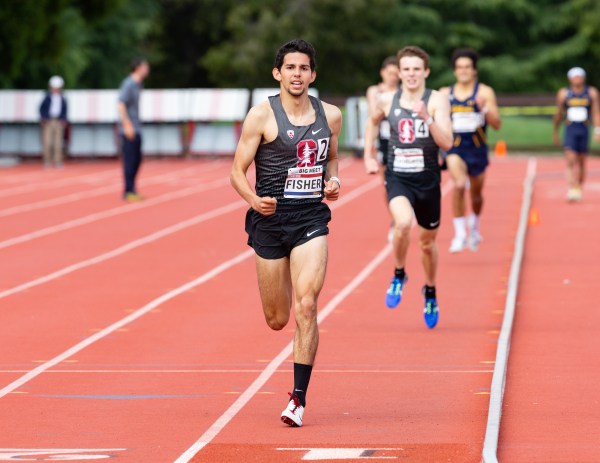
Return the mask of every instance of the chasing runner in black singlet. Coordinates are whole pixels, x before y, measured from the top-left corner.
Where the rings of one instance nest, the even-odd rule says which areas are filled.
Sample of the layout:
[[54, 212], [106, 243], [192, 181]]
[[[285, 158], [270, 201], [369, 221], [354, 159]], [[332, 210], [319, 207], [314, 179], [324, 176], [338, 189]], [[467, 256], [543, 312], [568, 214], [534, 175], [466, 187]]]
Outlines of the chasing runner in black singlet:
[[[295, 310], [296, 332], [294, 339], [294, 388], [287, 406], [281, 415], [281, 420], [290, 426], [301, 426], [306, 402], [306, 394], [318, 345], [317, 298], [323, 286], [326, 270], [328, 224], [331, 218], [330, 209], [322, 200], [336, 201], [339, 195], [340, 181], [337, 177], [338, 168], [337, 153], [342, 120], [340, 109], [307, 95], [309, 86], [316, 78], [315, 50], [309, 43], [299, 39], [288, 42], [278, 50], [272, 75], [280, 84], [280, 94], [252, 108], [245, 121], [233, 164], [231, 175], [232, 185], [251, 207], [246, 216], [248, 243], [255, 251], [259, 289], [266, 322], [274, 330], [282, 330], [289, 321], [293, 296]], [[247, 179], [247, 172], [253, 161], [256, 168], [256, 185], [254, 190]]]
[[404, 269], [413, 219], [415, 215], [419, 226], [419, 240], [425, 274], [424, 299], [424, 316], [426, 324], [430, 329], [437, 325], [439, 310], [435, 288], [438, 256], [436, 241], [437, 230], [440, 224], [440, 168], [438, 162], [438, 148], [448, 150], [453, 142], [448, 99], [438, 92], [426, 89], [425, 81], [429, 73], [429, 57], [426, 52], [418, 47], [408, 46], [399, 51], [397, 56], [400, 70], [401, 89], [388, 104], [378, 104], [377, 110], [367, 121], [364, 157], [367, 174], [378, 173], [379, 165], [371, 153], [378, 123], [385, 117], [390, 121], [391, 132], [385, 176], [390, 212], [394, 220], [394, 234], [393, 241], [395, 264], [395, 272], [386, 294], [386, 305], [393, 309], [400, 303], [407, 276]]

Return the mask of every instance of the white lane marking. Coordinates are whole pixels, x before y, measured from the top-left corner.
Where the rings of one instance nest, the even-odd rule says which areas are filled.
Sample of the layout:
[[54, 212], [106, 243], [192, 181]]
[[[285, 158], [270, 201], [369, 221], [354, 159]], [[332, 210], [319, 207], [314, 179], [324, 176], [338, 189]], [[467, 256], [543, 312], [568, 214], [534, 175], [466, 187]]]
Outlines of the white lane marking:
[[86, 184], [102, 182], [106, 178], [115, 176], [119, 174], [119, 170], [112, 168], [104, 171], [81, 175], [75, 175], [65, 178], [61, 178], [50, 181], [38, 181], [30, 179], [22, 180], [20, 182], [26, 182], [27, 184], [0, 190], [0, 195], [4, 198], [43, 189], [45, 190], [53, 188], [58, 188], [64, 186], [68, 186], [72, 184]]
[[239, 263], [247, 259], [254, 254], [252, 248], [226, 261], [197, 278], [170, 291], [153, 300], [139, 309], [118, 321], [89, 337], [50, 360], [40, 365], [14, 381], [0, 390], [0, 398], [12, 392], [51, 368], [116, 331], [133, 322], [162, 304], [208, 281]]
[[[107, 459], [113, 457], [112, 452], [122, 452], [128, 450], [123, 448], [119, 449], [44, 449], [0, 448], [0, 461], [16, 461], [30, 460], [41, 461], [59, 461], [90, 460]], [[35, 458], [24, 458], [26, 457], [37, 457]]]
[[537, 165], [535, 158], [528, 158], [527, 171], [524, 183], [520, 216], [515, 242], [513, 257], [510, 270], [503, 320], [498, 342], [494, 371], [492, 379], [488, 415], [482, 457], [484, 463], [498, 463], [497, 450], [502, 408], [502, 404], [505, 385], [510, 343], [514, 317], [521, 269], [529, 214]]
[[127, 243], [112, 250], [68, 266], [59, 270], [9, 289], [0, 292], [0, 299], [4, 298], [31, 288], [51, 281], [87, 267], [100, 263], [118, 256], [144, 245], [151, 243], [167, 236], [203, 222], [225, 214], [246, 206], [244, 201], [239, 200], [188, 219]]
[[[201, 222], [230, 211], [226, 208], [232, 207], [231, 211], [246, 204], [244, 202], [238, 201], [231, 204], [200, 215], [130, 242], [117, 248], [92, 258], [87, 259], [41, 277], [29, 281], [17, 286], [0, 292], [0, 299], [48, 282], [87, 267], [100, 263], [143, 245]], [[359, 196], [377, 185], [373, 180], [347, 194], [341, 199], [330, 205], [332, 210]], [[344, 166], [349, 162], [345, 162]]]
[[[233, 403], [204, 433], [201, 437], [180, 456], [173, 463], [187, 463], [219, 434], [224, 428], [259, 391], [293, 352], [293, 341], [290, 341], [287, 345], [264, 369], [261, 373]], [[387, 244], [353, 279], [350, 283], [343, 288], [320, 312], [318, 316], [318, 323], [321, 324], [345, 298], [349, 296], [391, 253], [391, 245]]]
[[[120, 193], [122, 186], [122, 182], [118, 181], [106, 186], [90, 190], [81, 191], [40, 201], [10, 207], [0, 210], [0, 217], [4, 217], [17, 214], [48, 207], [66, 204], [89, 198], [100, 196], [111, 193]], [[179, 171], [171, 172], [144, 178], [143, 185], [153, 185], [186, 179], [189, 173], [205, 174], [207, 171], [198, 172], [198, 168], [191, 167]], [[202, 182], [202, 179], [197, 180]]]
[[[255, 380], [238, 398], [208, 429], [202, 436], [173, 463], [187, 463], [200, 451], [214, 439], [239, 412], [259, 391], [275, 372], [293, 352], [293, 340], [265, 367], [265, 368]], [[364, 269], [321, 310], [318, 316], [319, 324], [355, 289], [375, 270], [392, 251], [392, 246], [388, 243]], [[452, 182], [448, 180], [442, 189], [442, 197], [452, 190]], [[381, 184], [380, 178], [376, 178], [367, 184]]]
[[391, 456], [377, 455], [377, 452], [388, 452], [390, 451], [403, 452], [404, 448], [324, 448], [277, 448], [278, 451], [287, 451], [304, 452], [302, 459], [304, 461], [320, 461], [343, 460], [390, 459], [398, 459], [400, 456]]
[[[35, 368], [0, 390], [0, 399], [56, 365], [66, 360], [87, 347], [131, 323], [162, 304], [216, 277], [221, 273], [254, 255], [252, 248], [248, 250], [228, 260], [199, 277], [157, 298], [129, 315], [87, 338], [61, 354]], [[346, 195], [346, 201], [338, 200], [332, 208], [340, 207], [350, 201], [347, 197], [354, 198], [358, 197], [379, 184], [379, 182], [371, 181]], [[246, 205], [245, 201], [239, 201], [219, 209], [239, 207], [239, 204]], [[190, 220], [198, 220], [199, 216]], [[105, 260], [115, 256], [108, 256]], [[92, 265], [97, 262], [87, 264]], [[1, 292], [0, 297], [4, 297]], [[170, 228], [178, 227], [176, 225]], [[124, 249], [121, 253], [126, 252]]]
[[194, 186], [164, 194], [141, 202], [133, 203], [94, 213], [82, 217], [44, 228], [8, 239], [0, 242], [0, 249], [6, 248], [29, 241], [80, 226], [89, 224], [100, 220], [135, 211], [194, 194], [202, 191], [219, 188], [224, 186], [229, 185], [229, 178], [217, 180], [203, 185]]
[[[204, 185], [194, 186], [181, 190], [169, 193], [141, 202], [124, 205], [65, 222], [11, 238], [0, 242], [0, 249], [6, 248], [18, 244], [79, 226], [91, 223], [99, 220], [163, 203], [170, 200], [188, 196], [195, 193], [209, 189], [214, 189], [222, 186], [229, 185], [230, 181], [228, 175], [227, 178], [214, 181]], [[347, 165], [349, 161], [344, 162], [340, 162], [340, 170]]]
[[[184, 373], [230, 373], [234, 374], [239, 373], [259, 373], [263, 369], [115, 369], [102, 369], [98, 370], [88, 369], [57, 369], [47, 371], [47, 373], [82, 374], [82, 373], [101, 374], [115, 374], [122, 373], [126, 374], [137, 373], [163, 374]], [[342, 374], [445, 374], [458, 374], [493, 373], [493, 370], [384, 370], [356, 369], [344, 370], [320, 369], [314, 368], [315, 373]], [[0, 370], [0, 373], [26, 373], [30, 370]], [[293, 371], [293, 369], [282, 369], [277, 369], [277, 373], [288, 373]]]

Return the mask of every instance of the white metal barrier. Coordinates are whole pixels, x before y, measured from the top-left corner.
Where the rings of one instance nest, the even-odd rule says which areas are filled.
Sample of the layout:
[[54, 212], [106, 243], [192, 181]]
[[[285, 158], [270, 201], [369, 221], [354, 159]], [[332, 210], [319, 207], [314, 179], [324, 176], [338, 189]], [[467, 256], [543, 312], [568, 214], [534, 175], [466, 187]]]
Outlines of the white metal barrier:
[[[255, 105], [278, 93], [278, 88], [263, 88], [252, 91], [245, 89], [171, 89], [161, 90], [147, 89], [142, 92], [140, 104], [140, 117], [143, 123], [143, 152], [148, 155], [179, 155], [185, 152], [203, 155], [220, 155], [234, 153], [241, 131], [241, 125], [251, 104]], [[65, 97], [67, 101], [70, 130], [68, 149], [70, 155], [76, 157], [99, 156], [115, 156], [120, 150], [120, 137], [117, 129], [118, 115], [117, 106], [118, 90], [65, 90]], [[40, 155], [42, 150], [39, 120], [39, 108], [45, 92], [38, 90], [0, 91], [0, 154], [10, 154], [22, 156]], [[310, 89], [309, 94], [318, 97], [318, 90]]]
[[361, 155], [363, 154], [365, 140], [364, 139], [365, 128], [368, 115], [368, 105], [365, 97], [351, 97], [346, 100], [344, 127], [345, 125], [345, 136], [344, 145], [348, 148], [354, 150], [356, 154]]

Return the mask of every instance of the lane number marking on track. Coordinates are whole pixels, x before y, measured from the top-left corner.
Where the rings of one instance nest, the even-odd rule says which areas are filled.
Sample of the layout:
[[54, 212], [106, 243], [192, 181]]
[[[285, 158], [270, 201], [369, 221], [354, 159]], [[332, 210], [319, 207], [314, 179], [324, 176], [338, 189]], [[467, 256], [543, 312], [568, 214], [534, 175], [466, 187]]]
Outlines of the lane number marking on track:
[[[378, 459], [397, 459], [401, 456], [400, 453], [405, 449], [399, 448], [277, 448], [278, 451], [288, 451], [305, 452], [301, 459], [304, 461], [317, 461], [340, 460], [355, 460]], [[395, 456], [393, 453], [397, 453]]]
[[113, 452], [122, 452], [128, 449], [35, 449], [20, 449], [0, 448], [0, 461], [73, 461], [106, 459], [119, 457]]

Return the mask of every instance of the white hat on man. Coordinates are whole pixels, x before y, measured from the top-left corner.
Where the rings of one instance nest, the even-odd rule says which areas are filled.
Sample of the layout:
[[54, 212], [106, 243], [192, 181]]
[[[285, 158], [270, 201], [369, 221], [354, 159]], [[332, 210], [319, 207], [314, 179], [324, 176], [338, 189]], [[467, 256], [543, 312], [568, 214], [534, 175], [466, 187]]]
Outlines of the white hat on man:
[[580, 67], [573, 67], [568, 71], [567, 76], [570, 79], [577, 77], [586, 77], [586, 73], [584, 69]]
[[64, 84], [64, 80], [61, 76], [55, 75], [56, 76], [52, 76], [49, 80], [49, 86], [52, 88], [63, 88]]

